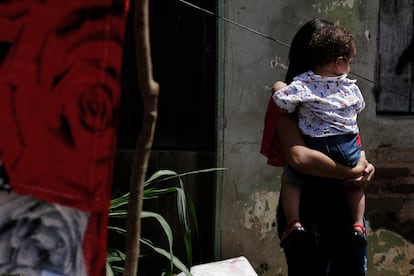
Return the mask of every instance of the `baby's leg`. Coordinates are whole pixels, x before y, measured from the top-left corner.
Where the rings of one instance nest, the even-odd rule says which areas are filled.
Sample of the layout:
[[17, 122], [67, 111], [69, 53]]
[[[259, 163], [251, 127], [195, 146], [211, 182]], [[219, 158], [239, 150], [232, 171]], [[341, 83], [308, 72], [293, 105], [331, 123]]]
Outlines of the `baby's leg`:
[[367, 243], [366, 234], [364, 223], [365, 201], [365, 195], [363, 189], [348, 189], [347, 194], [351, 212], [353, 221], [353, 233], [354, 241], [358, 244], [365, 247]]
[[281, 183], [282, 183], [281, 192], [281, 198], [287, 221], [288, 225], [293, 229], [301, 227], [299, 220], [299, 212], [300, 190], [300, 186], [296, 185], [289, 180], [284, 174], [282, 174]]
[[[363, 225], [364, 216], [365, 210], [365, 195], [363, 189], [348, 189], [347, 191], [348, 199], [354, 224], [358, 224]], [[359, 230], [362, 232], [362, 229]]]
[[299, 212], [300, 190], [300, 186], [292, 182], [283, 173], [282, 178], [281, 198], [284, 209], [287, 221], [287, 225], [284, 231], [283, 235], [281, 239], [280, 245], [283, 249], [296, 247], [299, 244], [301, 244], [306, 231], [302, 226], [299, 220]]

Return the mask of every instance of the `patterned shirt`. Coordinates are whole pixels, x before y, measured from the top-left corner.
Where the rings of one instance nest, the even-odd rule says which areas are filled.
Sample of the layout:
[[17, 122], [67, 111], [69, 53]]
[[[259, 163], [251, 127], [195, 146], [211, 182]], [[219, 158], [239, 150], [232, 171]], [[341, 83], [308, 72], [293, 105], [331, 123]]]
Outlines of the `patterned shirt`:
[[345, 74], [337, 77], [323, 77], [315, 74], [311, 71], [295, 76], [291, 84], [278, 91], [273, 94], [273, 99], [278, 106], [290, 113], [298, 110], [299, 127], [303, 134], [313, 137], [320, 137], [344, 134], [349, 133], [358, 133], [357, 118], [357, 114], [363, 110], [365, 106], [364, 100], [360, 90], [356, 84], [356, 80], [349, 80]]

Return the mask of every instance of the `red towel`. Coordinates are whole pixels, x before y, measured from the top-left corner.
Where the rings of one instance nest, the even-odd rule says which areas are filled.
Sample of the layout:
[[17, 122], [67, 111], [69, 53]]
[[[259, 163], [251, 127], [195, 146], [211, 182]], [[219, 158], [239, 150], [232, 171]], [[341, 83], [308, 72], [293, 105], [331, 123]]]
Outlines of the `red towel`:
[[11, 188], [18, 194], [31, 196], [46, 202], [64, 205], [87, 212], [89, 220], [83, 244], [86, 265], [90, 275], [104, 275], [106, 247], [106, 227], [112, 180], [113, 163], [115, 154], [118, 112], [120, 105], [121, 62], [128, 0], [81, 0], [59, 1], [30, 1], [3, 1], [0, 5], [0, 144], [1, 158], [9, 176]]

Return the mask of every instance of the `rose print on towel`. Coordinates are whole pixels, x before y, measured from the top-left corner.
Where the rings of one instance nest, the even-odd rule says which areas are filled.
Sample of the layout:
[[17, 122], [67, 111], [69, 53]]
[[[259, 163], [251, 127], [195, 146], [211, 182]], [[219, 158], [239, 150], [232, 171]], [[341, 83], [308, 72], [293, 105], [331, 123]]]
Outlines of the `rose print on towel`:
[[108, 0], [73, 1], [12, 1], [0, 2], [0, 47], [0, 78], [0, 151], [14, 191], [25, 194], [30, 194], [38, 198], [87, 210], [106, 210], [110, 198], [112, 166], [114, 156], [118, 109], [120, 104], [120, 69], [123, 41], [125, 17], [124, 1]]
[[34, 276], [41, 275], [79, 275], [77, 276], [87, 275], [85, 265], [82, 256], [82, 243], [88, 217], [86, 213], [74, 209], [40, 201], [28, 196], [21, 196], [11, 192], [0, 191], [0, 207], [3, 212], [0, 221], [0, 273], [10, 273]]

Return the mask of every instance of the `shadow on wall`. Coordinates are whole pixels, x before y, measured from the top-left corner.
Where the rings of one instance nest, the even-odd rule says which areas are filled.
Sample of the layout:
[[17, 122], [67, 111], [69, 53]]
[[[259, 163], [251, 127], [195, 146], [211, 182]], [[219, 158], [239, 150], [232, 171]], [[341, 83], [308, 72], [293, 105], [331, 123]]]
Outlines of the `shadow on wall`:
[[[374, 180], [369, 186], [366, 191], [367, 195], [367, 205], [366, 212], [371, 228], [375, 231], [379, 229], [385, 229], [400, 235], [409, 242], [414, 243], [414, 215], [412, 211], [414, 204], [414, 176], [409, 168], [403, 166], [396, 168], [377, 168]], [[401, 76], [414, 62], [414, 35], [409, 45], [402, 51], [394, 68], [396, 75]]]
[[409, 242], [414, 243], [414, 217], [412, 211], [414, 204], [414, 176], [409, 168], [404, 168], [377, 168], [375, 178], [372, 184], [370, 184], [366, 191], [367, 203], [366, 215], [372, 229], [375, 231], [379, 229], [386, 229], [400, 235]]
[[409, 63], [413, 63], [414, 61], [414, 36], [413, 36], [410, 44], [402, 53], [399, 58], [396, 66], [395, 71], [397, 75], [401, 75], [404, 69], [408, 64]]

